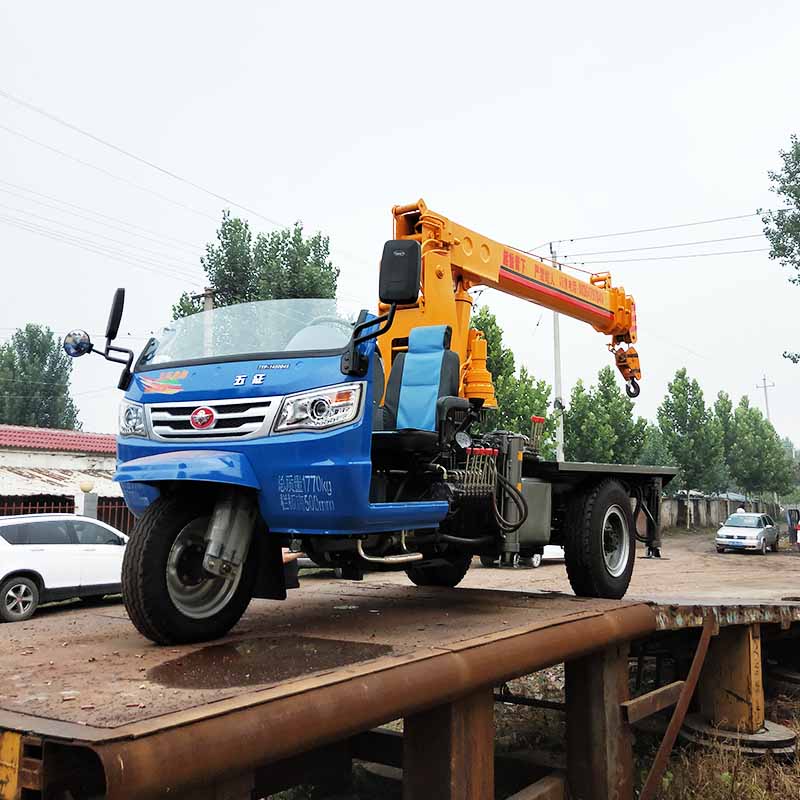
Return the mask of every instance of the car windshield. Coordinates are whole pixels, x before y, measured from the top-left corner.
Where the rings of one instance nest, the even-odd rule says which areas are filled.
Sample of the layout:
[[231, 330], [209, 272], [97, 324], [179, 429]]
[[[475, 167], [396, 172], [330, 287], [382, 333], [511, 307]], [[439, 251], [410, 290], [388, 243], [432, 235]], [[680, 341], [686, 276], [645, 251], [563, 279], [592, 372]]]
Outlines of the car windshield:
[[753, 517], [742, 514], [733, 514], [725, 521], [725, 526], [730, 527], [755, 528], [761, 527], [759, 517]]
[[315, 299], [304, 298], [259, 301], [216, 308], [175, 320], [149, 340], [137, 364], [137, 369], [145, 369], [166, 364], [179, 364], [201, 359], [216, 360], [244, 356], [263, 357], [341, 351], [349, 340], [359, 310], [334, 299]]

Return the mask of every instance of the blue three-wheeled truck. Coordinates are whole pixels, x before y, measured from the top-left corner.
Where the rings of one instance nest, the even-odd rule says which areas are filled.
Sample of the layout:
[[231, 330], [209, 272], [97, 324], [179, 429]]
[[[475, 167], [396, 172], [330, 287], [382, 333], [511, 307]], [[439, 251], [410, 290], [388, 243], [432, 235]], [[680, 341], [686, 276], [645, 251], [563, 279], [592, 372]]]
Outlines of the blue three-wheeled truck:
[[612, 351], [632, 396], [638, 393], [639, 366], [635, 350], [635, 317], [632, 300], [603, 277], [602, 282], [563, 281], [560, 271], [460, 227], [420, 203], [395, 208], [395, 239], [386, 243], [380, 267], [378, 313], [344, 314], [334, 299], [279, 299], [222, 307], [173, 321], [137, 355], [115, 344], [125, 292], [115, 294], [103, 349], [96, 348], [82, 330], [66, 335], [64, 348], [73, 357], [94, 351], [122, 365], [117, 480], [137, 520], [123, 562], [123, 596], [130, 618], [141, 633], [158, 643], [192, 642], [221, 636], [237, 623], [252, 597], [286, 598], [282, 548], [290, 547], [348, 579], [360, 579], [366, 570], [404, 569], [415, 584], [453, 587], [463, 578], [474, 556], [510, 565], [539, 554], [547, 543], [562, 544], [572, 587], [583, 596], [621, 597], [629, 586], [638, 537], [651, 555], [659, 555], [658, 518], [662, 484], [672, 477], [674, 469], [555, 462], [541, 459], [537, 442], [542, 421], [536, 417], [532, 431], [486, 431], [495, 399], [483, 337], [469, 326], [472, 286], [492, 286], [588, 322], [612, 337]]

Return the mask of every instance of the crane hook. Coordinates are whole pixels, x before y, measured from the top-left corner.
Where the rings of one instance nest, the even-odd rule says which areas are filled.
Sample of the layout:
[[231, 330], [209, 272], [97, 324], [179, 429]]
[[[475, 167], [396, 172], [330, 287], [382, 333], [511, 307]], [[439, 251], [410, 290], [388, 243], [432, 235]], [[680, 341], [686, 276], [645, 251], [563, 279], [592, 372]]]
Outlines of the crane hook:
[[640, 392], [640, 388], [638, 383], [635, 378], [631, 378], [626, 384], [626, 393], [629, 398], [635, 398], [639, 396]]

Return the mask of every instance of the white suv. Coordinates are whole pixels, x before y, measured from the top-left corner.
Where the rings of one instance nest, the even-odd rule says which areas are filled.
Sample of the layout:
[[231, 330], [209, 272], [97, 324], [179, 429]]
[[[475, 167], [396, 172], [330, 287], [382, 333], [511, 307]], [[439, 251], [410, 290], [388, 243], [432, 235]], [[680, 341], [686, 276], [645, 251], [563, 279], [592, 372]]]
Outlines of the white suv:
[[96, 599], [121, 591], [121, 566], [127, 537], [112, 527], [95, 519], [67, 514], [42, 514], [0, 517], [0, 621], [12, 622], [25, 620], [31, 617], [40, 603], [77, 597]]

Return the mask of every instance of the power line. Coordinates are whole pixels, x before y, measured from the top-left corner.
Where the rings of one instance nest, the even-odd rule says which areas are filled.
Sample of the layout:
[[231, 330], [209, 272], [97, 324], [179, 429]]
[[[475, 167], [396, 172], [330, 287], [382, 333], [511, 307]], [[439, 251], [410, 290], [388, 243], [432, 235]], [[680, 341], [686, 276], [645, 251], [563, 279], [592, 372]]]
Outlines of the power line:
[[[0, 186], [1, 191], [51, 209], [97, 223], [97, 221], [91, 217], [61, 208], [57, 205], [53, 205], [27, 196], [25, 192], [86, 213], [107, 220], [111, 221], [135, 230], [142, 231], [150, 236], [137, 235], [153, 241], [162, 240], [168, 246], [175, 247], [177, 243], [182, 246], [178, 249], [196, 254], [199, 247], [194, 243], [152, 230], [120, 218], [116, 217], [45, 194], [24, 186], [0, 179], [0, 183], [21, 191], [15, 192]], [[125, 232], [124, 228], [117, 227], [116, 229]]]
[[758, 234], [744, 235], [727, 237], [716, 239], [703, 240], [651, 246], [613, 250], [584, 252], [569, 254], [564, 256], [564, 258], [575, 258], [580, 256], [599, 255], [619, 253], [625, 253], [638, 251], [663, 249], [684, 246], [689, 246], [702, 245], [714, 243], [763, 237], [763, 232]]
[[736, 254], [760, 252], [766, 252], [770, 248], [758, 248], [752, 249], [714, 252], [710, 253], [686, 254], [671, 256], [648, 257], [627, 259], [603, 260], [580, 262], [582, 264], [599, 264], [620, 263], [644, 261], [669, 260], [706, 257]]
[[109, 177], [127, 184], [139, 190], [153, 195], [167, 202], [182, 208], [194, 214], [217, 221], [217, 217], [192, 207], [149, 188], [92, 163], [79, 158], [59, 149], [24, 134], [0, 123], [0, 129], [75, 162], [99, 172]]
[[259, 218], [276, 227], [285, 227], [285, 225], [270, 218], [256, 210], [250, 208], [161, 166], [57, 116], [43, 108], [21, 99], [0, 88], [0, 96], [29, 110], [39, 114], [59, 124], [127, 157], [158, 171], [163, 174], [187, 185], [225, 203], [241, 209]]
[[97, 237], [125, 247], [133, 247], [137, 248], [137, 252], [148, 253], [157, 257], [165, 259], [165, 264], [172, 264], [179, 268], [187, 266], [191, 267], [195, 266], [192, 262], [174, 259], [171, 255], [162, 251], [157, 251], [107, 236], [98, 232], [76, 226], [33, 212], [0, 203], [0, 208], [26, 215], [48, 222], [82, 233]]
[[[594, 239], [607, 238], [676, 229], [736, 220], [744, 219], [761, 216], [765, 213], [771, 213], [773, 210], [768, 209], [763, 212], [755, 212], [746, 214], [710, 219], [701, 220], [684, 223], [667, 225], [641, 229], [637, 229], [594, 235], [575, 237], [553, 240], [553, 243], [573, 242]], [[551, 242], [545, 242], [530, 250], [536, 250], [550, 243]]]
[[0, 222], [76, 247], [80, 249], [107, 257], [146, 271], [155, 272], [165, 277], [169, 277], [195, 287], [201, 287], [196, 278], [185, 273], [180, 273], [157, 263], [136, 257], [94, 242], [51, 230], [24, 220], [0, 216]]

